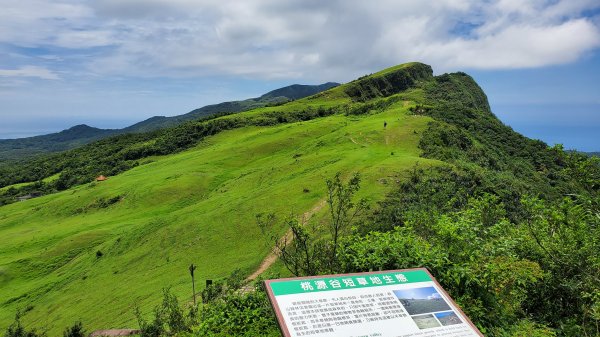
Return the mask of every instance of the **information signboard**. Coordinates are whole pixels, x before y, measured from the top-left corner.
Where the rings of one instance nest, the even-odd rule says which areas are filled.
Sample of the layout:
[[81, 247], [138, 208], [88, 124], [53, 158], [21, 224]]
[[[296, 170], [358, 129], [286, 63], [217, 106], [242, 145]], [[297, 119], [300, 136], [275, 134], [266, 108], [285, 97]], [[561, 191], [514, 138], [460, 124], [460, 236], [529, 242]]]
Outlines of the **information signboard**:
[[425, 268], [350, 274], [267, 280], [266, 287], [271, 303], [276, 313], [279, 325], [284, 336], [289, 337], [311, 336], [318, 337], [427, 337], [439, 336], [452, 337], [483, 336]]

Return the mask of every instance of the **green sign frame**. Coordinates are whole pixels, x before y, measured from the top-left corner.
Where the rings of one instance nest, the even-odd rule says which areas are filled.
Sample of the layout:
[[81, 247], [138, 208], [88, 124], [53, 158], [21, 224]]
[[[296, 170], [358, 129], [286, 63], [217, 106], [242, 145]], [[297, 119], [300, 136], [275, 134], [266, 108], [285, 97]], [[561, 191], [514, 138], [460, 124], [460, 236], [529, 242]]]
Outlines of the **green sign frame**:
[[[410, 289], [412, 286], [429, 285], [444, 298], [445, 302], [452, 303], [447, 312], [438, 313], [435, 315], [450, 314], [458, 311], [456, 318], [469, 333], [468, 336], [484, 336], [481, 333], [426, 268], [415, 268], [413, 269], [406, 269], [359, 273], [315, 276], [265, 280], [265, 287], [283, 336], [287, 337], [304, 336], [303, 332], [293, 331], [297, 322], [293, 322], [284, 313], [290, 307], [284, 308], [285, 304], [280, 303], [285, 297], [288, 302], [290, 298], [294, 298], [297, 302], [303, 303], [302, 298], [316, 299], [322, 297], [330, 297], [338, 294], [359, 294], [371, 291], [390, 289], [394, 286]], [[398, 302], [395, 307], [406, 306], [411, 305], [399, 298], [393, 298]], [[322, 332], [325, 336], [327, 329], [317, 330], [309, 331], [317, 336]], [[429, 315], [417, 315], [408, 317], [416, 321], [419, 317]], [[361, 326], [358, 319], [348, 322]], [[433, 318], [439, 325], [442, 320]], [[343, 337], [337, 333], [335, 337]], [[411, 336], [409, 334], [396, 336]]]

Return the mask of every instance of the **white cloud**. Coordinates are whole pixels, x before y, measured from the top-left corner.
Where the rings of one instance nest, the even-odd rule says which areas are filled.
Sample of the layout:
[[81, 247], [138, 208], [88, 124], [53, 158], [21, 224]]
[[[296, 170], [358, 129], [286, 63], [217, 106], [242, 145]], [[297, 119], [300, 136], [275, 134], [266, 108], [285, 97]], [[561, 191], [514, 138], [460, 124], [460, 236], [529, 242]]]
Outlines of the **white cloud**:
[[75, 31], [67, 31], [60, 34], [52, 39], [53, 45], [60, 47], [74, 49], [81, 49], [86, 48], [108, 46], [116, 43], [112, 32], [107, 30], [77, 30]]
[[34, 47], [42, 45], [50, 45], [54, 43], [56, 37], [82, 29], [89, 29], [88, 23], [93, 17], [93, 11], [82, 3], [65, 1], [27, 0], [3, 0], [2, 9], [0, 12], [0, 42], [27, 47]]
[[440, 299], [441, 297], [441, 295], [440, 295], [436, 292], [432, 293], [431, 295], [427, 296], [427, 299], [430, 300]]
[[43, 79], [48, 80], [57, 80], [61, 78], [54, 72], [45, 68], [36, 66], [24, 66], [17, 69], [0, 69], [0, 77], [27, 77]]
[[155, 0], [119, 0], [75, 1], [10, 0], [0, 15], [0, 42], [27, 47], [64, 48], [84, 51], [92, 47], [106, 47], [77, 60], [83, 69], [99, 75], [122, 75], [140, 77], [165, 76], [177, 77], [223, 75], [236, 75], [257, 77], [329, 79], [343, 80], [390, 65], [415, 60], [432, 64], [437, 70], [526, 68], [569, 63], [600, 46], [600, 28], [596, 19], [583, 16], [582, 12], [600, 7], [598, 0], [495, 0], [483, 2], [472, 0], [437, 0], [434, 5], [418, 0], [384, 0], [373, 2], [342, 0], [324, 2], [317, 0], [292, 1], [262, 0], [235, 1]]
[[597, 28], [587, 20], [578, 19], [566, 22], [559, 25], [538, 27], [526, 25], [516, 25], [507, 27], [493, 34], [474, 39], [461, 38], [424, 44], [416, 44], [415, 48], [410, 51], [411, 56], [424, 59], [443, 68], [462, 68], [499, 69], [536, 67], [568, 63], [576, 60], [586, 52], [600, 45], [600, 40]]

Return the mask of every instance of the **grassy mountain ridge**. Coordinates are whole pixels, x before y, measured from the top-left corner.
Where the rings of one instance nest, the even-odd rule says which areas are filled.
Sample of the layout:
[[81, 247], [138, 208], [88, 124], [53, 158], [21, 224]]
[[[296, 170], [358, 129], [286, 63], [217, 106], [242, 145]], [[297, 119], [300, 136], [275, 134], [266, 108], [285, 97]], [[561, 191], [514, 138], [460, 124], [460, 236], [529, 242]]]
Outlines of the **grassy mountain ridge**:
[[[372, 102], [355, 102], [355, 98], [347, 93], [347, 89], [370, 80], [365, 78], [295, 101], [283, 105], [254, 109], [245, 114], [226, 116], [213, 115], [197, 122], [188, 122], [170, 129], [158, 130], [149, 133], [120, 135], [60, 154], [21, 165], [16, 165], [0, 167], [0, 187], [39, 180], [60, 173], [59, 179], [50, 187], [39, 183], [31, 184], [30, 189], [47, 191], [64, 189], [75, 184], [89, 181], [99, 174], [112, 175], [137, 165], [136, 160], [149, 156], [168, 154], [189, 147], [204, 137], [228, 129], [249, 125], [270, 125], [310, 119], [338, 113], [358, 114], [367, 112], [375, 107]], [[419, 79], [431, 79], [431, 67], [416, 63], [401, 67], [388, 75], [404, 79], [415, 85]], [[378, 110], [391, 102], [379, 101]], [[378, 91], [374, 94], [384, 97], [391, 93]], [[22, 192], [12, 190], [8, 198]], [[8, 200], [5, 192], [5, 202]]]
[[[177, 272], [193, 262], [211, 261], [198, 269], [198, 278], [220, 278], [237, 268], [250, 273], [268, 251], [254, 221], [254, 214], [267, 210], [285, 214], [309, 209], [323, 198], [323, 179], [338, 171], [361, 171], [368, 187], [361, 192], [375, 201], [402, 176], [402, 168], [412, 166], [417, 161], [429, 166], [436, 163], [418, 157], [418, 138], [430, 119], [407, 114], [412, 101], [401, 97], [382, 98], [376, 103], [353, 103], [340, 86], [307, 98], [276, 106], [184, 124], [169, 130], [112, 137], [22, 168], [17, 171], [39, 173], [38, 178], [59, 174], [59, 178], [50, 184], [63, 184], [73, 172], [90, 170], [87, 177], [97, 175], [94, 165], [105, 165], [117, 171], [104, 183], [89, 183], [91, 179], [76, 181], [64, 191], [26, 201], [0, 207], [0, 233], [8, 242], [0, 248], [1, 315], [0, 322], [8, 323], [17, 308], [32, 307], [23, 320], [45, 326], [55, 331], [76, 315], [95, 328], [132, 324], [131, 305], [138, 302], [145, 309], [155, 302], [154, 292], [169, 284], [177, 294], [188, 294], [187, 274]], [[88, 304], [104, 302], [108, 298], [112, 305], [96, 307]]]
[[430, 66], [420, 63], [408, 63], [392, 67], [374, 74], [353, 81], [345, 86], [343, 91], [354, 100], [362, 102], [379, 97], [386, 97], [395, 94], [413, 87], [421, 80], [429, 80], [433, 78], [433, 71]]
[[78, 147], [100, 139], [120, 134], [148, 132], [175, 126], [184, 122], [206, 117], [214, 114], [239, 112], [264, 106], [280, 104], [290, 100], [302, 98], [339, 85], [338, 83], [329, 82], [319, 85], [292, 85], [271, 91], [259, 97], [244, 100], [219, 103], [205, 106], [182, 115], [169, 117], [161, 116], [155, 116], [121, 129], [101, 129], [83, 125], [78, 125], [57, 133], [17, 139], [0, 139], [0, 162], [7, 161], [22, 160], [40, 155], [63, 151]]
[[[0, 319], [3, 325], [11, 321], [15, 308], [33, 306], [23, 319], [27, 322], [47, 326], [54, 333], [74, 317], [79, 317], [92, 328], [133, 325], [132, 305], [138, 302], [145, 311], [156, 302], [156, 291], [169, 284], [178, 295], [189, 294], [187, 267], [192, 261], [200, 266], [197, 271], [199, 279], [224, 277], [237, 267], [249, 274], [269, 251], [254, 220], [254, 214], [268, 210], [283, 214], [293, 211], [300, 213], [311, 208], [324, 197], [323, 180], [338, 171], [361, 171], [367, 187], [360, 193], [374, 201], [403, 176], [401, 167], [409, 167], [418, 161], [427, 166], [437, 163], [418, 157], [418, 133], [425, 129], [430, 118], [407, 115], [410, 102], [398, 99], [381, 111], [363, 115], [330, 114], [320, 118], [315, 107], [314, 118], [278, 123], [263, 116], [274, 108], [222, 117], [216, 120], [234, 121], [245, 118], [263, 125], [243, 125], [205, 137], [196, 145], [175, 154], [149, 157], [138, 166], [101, 183], [88, 183], [43, 197], [0, 207], [0, 233], [9, 243], [0, 247], [0, 264], [2, 271], [0, 297], [4, 299]], [[294, 101], [291, 116], [302, 102]], [[96, 147], [108, 144], [108, 140], [102, 140]], [[109, 305], [89, 305], [108, 301]]]
[[[433, 76], [428, 65], [413, 63], [394, 67], [294, 102], [189, 122], [167, 130], [110, 138], [4, 173], [4, 197], [27, 190], [29, 184], [9, 187], [16, 183], [53, 177], [57, 179], [32, 184], [47, 191], [46, 196], [0, 207], [0, 236], [6, 239], [0, 249], [0, 300], [0, 327], [9, 324], [16, 309], [27, 309], [23, 321], [31, 326], [47, 326], [53, 334], [80, 318], [90, 329], [134, 326], [133, 305], [138, 304], [145, 313], [159, 301], [160, 289], [168, 285], [184, 302], [189, 300], [190, 287], [187, 265], [198, 264], [197, 280], [224, 278], [237, 268], [248, 276], [273, 247], [265, 244], [254, 218], [257, 213], [273, 212], [282, 217], [301, 214], [323, 201], [326, 194], [324, 180], [341, 171], [344, 177], [360, 171], [364, 181], [357, 197], [366, 197], [374, 212], [356, 230], [341, 247], [340, 273], [419, 266], [429, 267], [485, 333], [494, 336], [557, 336], [547, 327], [553, 324], [577, 328], [578, 318], [591, 300], [581, 297], [590, 291], [597, 266], [589, 252], [597, 251], [593, 241], [572, 233], [585, 232], [584, 222], [594, 220], [594, 201], [583, 207], [563, 198], [596, 198], [600, 184], [598, 164], [522, 136], [500, 122], [491, 112], [484, 91], [464, 72]], [[251, 330], [254, 307], [241, 306], [239, 296], [215, 304], [212, 329], [218, 337], [250, 331], [278, 334], [273, 320], [267, 330]], [[542, 237], [542, 248], [527, 234], [554, 230], [562, 240]], [[561, 259], [577, 255], [566, 263], [546, 257], [543, 249], [560, 247]], [[318, 213], [311, 224], [326, 225], [326, 208]], [[106, 182], [90, 182], [96, 174], [108, 174]], [[558, 288], [565, 303], [553, 308]], [[281, 223], [271, 229], [280, 236], [286, 229]], [[543, 199], [524, 202], [526, 193]], [[553, 215], [548, 218], [542, 217], [541, 209]]]

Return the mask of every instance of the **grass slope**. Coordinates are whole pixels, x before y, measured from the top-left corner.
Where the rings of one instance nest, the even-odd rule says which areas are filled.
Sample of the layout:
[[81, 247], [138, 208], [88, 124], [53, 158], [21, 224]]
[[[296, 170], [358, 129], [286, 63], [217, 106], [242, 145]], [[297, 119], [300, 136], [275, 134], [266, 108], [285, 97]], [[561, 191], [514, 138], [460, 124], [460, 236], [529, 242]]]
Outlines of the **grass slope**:
[[[0, 220], [0, 328], [7, 327], [18, 308], [28, 310], [23, 319], [28, 326], [48, 327], [50, 335], [56, 335], [66, 326], [80, 318], [89, 329], [134, 327], [133, 305], [137, 303], [146, 311], [160, 300], [160, 289], [169, 285], [177, 295], [190, 297], [191, 289], [187, 268], [190, 263], [198, 264], [197, 282], [224, 277], [237, 267], [249, 274], [257, 267], [270, 248], [265, 245], [254, 219], [256, 213], [273, 211], [282, 217], [294, 212], [300, 215], [325, 197], [324, 179], [340, 171], [348, 173], [359, 170], [363, 176], [362, 195], [377, 201], [402, 175], [402, 170], [411, 167], [418, 161], [424, 165], [436, 164], [437, 161], [420, 158], [417, 146], [420, 132], [425, 129], [431, 118], [407, 114], [409, 102], [399, 101], [378, 114], [355, 116], [334, 115], [308, 121], [265, 127], [251, 126], [223, 132], [205, 139], [196, 146], [183, 152], [167, 156], [147, 158], [144, 164], [101, 183], [90, 183], [58, 193], [1, 207]], [[321, 99], [329, 98], [332, 105], [344, 100], [339, 88], [321, 94]], [[97, 259], [96, 251], [104, 254]]]

